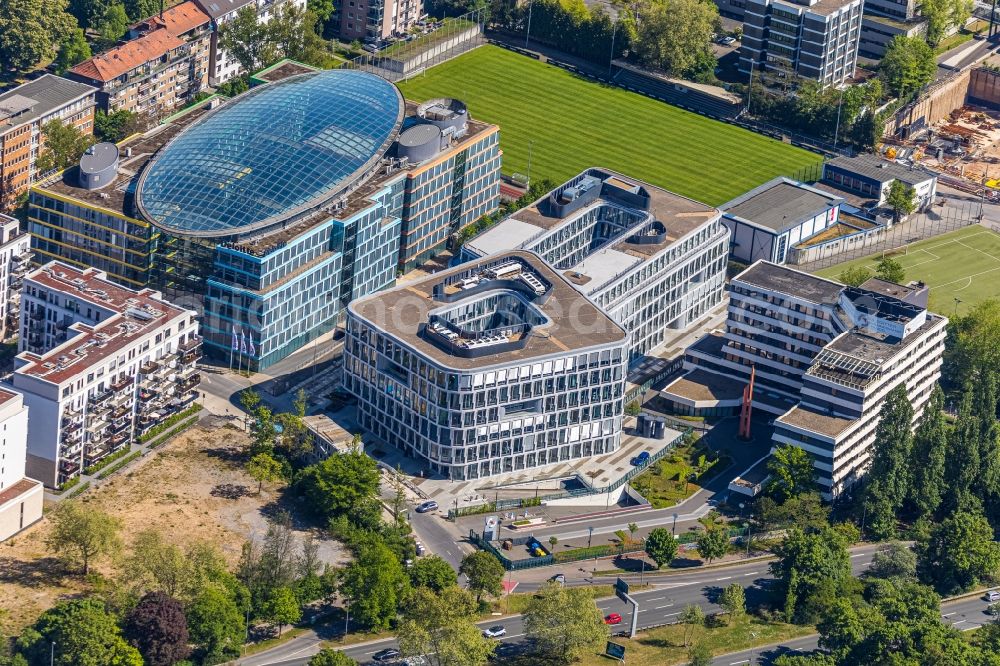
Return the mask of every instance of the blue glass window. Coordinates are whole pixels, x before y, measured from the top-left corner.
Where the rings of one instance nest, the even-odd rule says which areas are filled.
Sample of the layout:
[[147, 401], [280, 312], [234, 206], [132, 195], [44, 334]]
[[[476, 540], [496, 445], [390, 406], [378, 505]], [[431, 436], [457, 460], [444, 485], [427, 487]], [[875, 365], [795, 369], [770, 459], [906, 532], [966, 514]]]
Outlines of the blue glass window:
[[403, 118], [403, 100], [394, 85], [375, 75], [353, 70], [331, 70], [301, 75], [256, 88], [203, 117], [170, 141], [148, 166], [139, 187], [138, 200], [142, 212], [154, 222], [175, 232], [199, 235], [226, 235], [268, 228], [337, 194], [375, 164], [393, 142]]

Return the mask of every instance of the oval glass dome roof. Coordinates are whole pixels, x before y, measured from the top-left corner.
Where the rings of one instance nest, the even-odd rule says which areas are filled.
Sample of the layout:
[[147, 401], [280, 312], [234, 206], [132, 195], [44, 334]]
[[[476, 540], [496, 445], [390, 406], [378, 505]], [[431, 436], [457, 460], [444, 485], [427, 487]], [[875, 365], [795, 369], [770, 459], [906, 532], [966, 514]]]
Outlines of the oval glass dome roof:
[[336, 195], [377, 162], [395, 139], [404, 115], [404, 101], [395, 86], [376, 75], [354, 70], [331, 70], [300, 75], [256, 88], [205, 116], [173, 138], [150, 163], [139, 180], [136, 203], [147, 218], [168, 231], [195, 236], [222, 236], [261, 230], [292, 217]]

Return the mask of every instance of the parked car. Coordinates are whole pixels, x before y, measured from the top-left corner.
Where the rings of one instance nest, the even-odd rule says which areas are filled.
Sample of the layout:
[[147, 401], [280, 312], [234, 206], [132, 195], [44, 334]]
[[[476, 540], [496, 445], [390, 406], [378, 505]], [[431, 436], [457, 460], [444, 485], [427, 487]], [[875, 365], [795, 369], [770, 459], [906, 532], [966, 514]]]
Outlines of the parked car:
[[632, 458], [630, 462], [632, 466], [640, 466], [646, 464], [650, 460], [650, 455], [648, 451], [642, 451], [636, 456]]
[[620, 614], [616, 613], [611, 613], [606, 615], [603, 622], [607, 625], [616, 625], [621, 624], [622, 618]]
[[502, 637], [506, 635], [506, 628], [502, 625], [495, 625], [483, 630], [482, 635], [486, 638], [498, 638]]
[[996, 590], [990, 590], [985, 593], [984, 599], [989, 602], [995, 602], [1000, 601], [1000, 591]]
[[387, 662], [396, 659], [402, 654], [398, 649], [388, 648], [383, 650], [379, 651], [372, 655], [372, 659], [377, 662]]
[[426, 501], [420, 504], [416, 508], [416, 513], [425, 513], [437, 510], [438, 508], [438, 502], [431, 500], [430, 501]]
[[415, 550], [417, 556], [422, 556], [426, 553], [426, 549], [420, 541], [415, 541]]
[[564, 574], [560, 573], [555, 575], [550, 578], [550, 581], [558, 583], [564, 586], [566, 580]]
[[736, 42], [735, 38], [731, 36], [727, 36], [718, 41], [722, 45], [729, 46]]

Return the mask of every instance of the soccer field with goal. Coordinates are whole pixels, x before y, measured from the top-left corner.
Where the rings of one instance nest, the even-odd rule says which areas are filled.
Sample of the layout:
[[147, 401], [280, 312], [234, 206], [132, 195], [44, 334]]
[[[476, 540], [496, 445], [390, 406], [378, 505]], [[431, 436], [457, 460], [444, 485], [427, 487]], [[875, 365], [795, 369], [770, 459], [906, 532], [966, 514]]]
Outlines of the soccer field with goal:
[[[965, 313], [976, 304], [990, 298], [1000, 298], [1000, 235], [979, 225], [972, 226], [885, 252], [904, 266], [907, 281], [918, 280], [925, 282], [930, 288], [930, 310], [949, 316]], [[868, 257], [836, 265], [817, 271], [820, 276], [836, 279], [847, 267], [864, 266], [873, 271], [884, 253], [879, 253]]]
[[559, 184], [590, 166], [606, 167], [711, 205], [719, 205], [778, 175], [792, 175], [821, 161], [821, 156], [774, 139], [615, 87], [603, 85], [565, 70], [488, 44], [428, 70], [398, 85], [406, 98], [420, 103], [434, 97], [454, 97], [467, 103], [471, 116], [500, 126], [504, 174], [529, 173], [533, 179], [547, 178]]

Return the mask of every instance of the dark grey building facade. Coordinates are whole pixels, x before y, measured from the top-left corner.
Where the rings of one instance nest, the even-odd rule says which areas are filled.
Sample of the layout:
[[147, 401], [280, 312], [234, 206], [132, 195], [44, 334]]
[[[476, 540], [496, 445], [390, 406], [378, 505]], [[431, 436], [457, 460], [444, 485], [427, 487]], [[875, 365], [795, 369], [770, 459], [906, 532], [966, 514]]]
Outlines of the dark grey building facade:
[[860, 34], [863, 0], [827, 0], [795, 2], [788, 0], [746, 0], [744, 16], [744, 33], [740, 53], [740, 70], [746, 72], [765, 70], [813, 79], [827, 85], [839, 85], [854, 74]]

